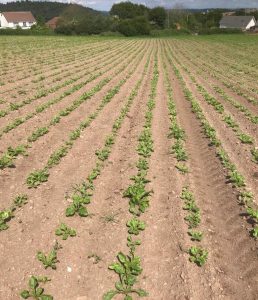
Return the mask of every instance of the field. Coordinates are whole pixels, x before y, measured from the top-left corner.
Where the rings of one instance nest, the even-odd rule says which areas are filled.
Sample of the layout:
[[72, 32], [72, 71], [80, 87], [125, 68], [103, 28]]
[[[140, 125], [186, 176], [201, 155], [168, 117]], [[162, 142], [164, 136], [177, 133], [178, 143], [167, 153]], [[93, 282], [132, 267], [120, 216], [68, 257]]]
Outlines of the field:
[[0, 299], [10, 300], [23, 299], [55, 300], [136, 299], [237, 299], [254, 300], [258, 298], [258, 75], [258, 36], [181, 37], [168, 39], [122, 39], [71, 37], [1, 37], [0, 44], [0, 242]]

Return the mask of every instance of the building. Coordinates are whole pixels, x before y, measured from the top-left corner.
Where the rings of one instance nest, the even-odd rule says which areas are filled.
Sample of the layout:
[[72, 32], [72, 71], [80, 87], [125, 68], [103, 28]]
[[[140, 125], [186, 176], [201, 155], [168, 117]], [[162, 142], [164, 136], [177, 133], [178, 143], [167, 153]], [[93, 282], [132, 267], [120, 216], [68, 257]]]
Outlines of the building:
[[60, 17], [55, 17], [53, 18], [46, 23], [46, 27], [47, 26], [52, 29], [55, 30], [56, 29], [59, 18]]
[[220, 22], [220, 28], [223, 29], [234, 29], [249, 30], [255, 26], [256, 22], [255, 18], [252, 16], [223, 16]]
[[32, 25], [36, 25], [36, 21], [34, 17], [30, 11], [25, 11], [23, 12], [0, 12], [0, 28], [3, 29], [7, 29], [9, 28], [14, 29], [18, 27], [22, 28], [23, 29], [30, 29]]

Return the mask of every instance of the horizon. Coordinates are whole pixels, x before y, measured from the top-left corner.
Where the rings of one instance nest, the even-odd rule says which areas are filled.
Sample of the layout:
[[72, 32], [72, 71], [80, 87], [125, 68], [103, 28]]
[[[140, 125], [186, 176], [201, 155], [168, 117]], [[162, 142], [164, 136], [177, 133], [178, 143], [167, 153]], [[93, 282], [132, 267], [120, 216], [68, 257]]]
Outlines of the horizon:
[[[214, 1], [208, 0], [177, 0], [173, 1], [169, 0], [160, 0], [162, 1], [154, 0], [144, 0], [146, 1], [138, 0], [133, 0], [132, 3], [141, 4], [145, 5], [149, 7], [162, 6], [168, 9], [177, 7], [179, 8], [181, 7], [187, 9], [239, 9], [258, 8], [258, 0], [244, 1], [238, 0], [234, 0], [230, 1], [221, 0], [217, 0], [214, 6]], [[106, 0], [55, 0], [50, 0], [48, 1], [55, 2], [68, 3], [77, 4], [94, 9], [100, 11], [109, 11], [113, 4], [126, 1]], [[5, 3], [16, 2], [18, 1], [12, 1], [0, 0], [0, 3], [7, 4]], [[46, 2], [44, 1], [35, 1], [31, 0], [34, 2]]]

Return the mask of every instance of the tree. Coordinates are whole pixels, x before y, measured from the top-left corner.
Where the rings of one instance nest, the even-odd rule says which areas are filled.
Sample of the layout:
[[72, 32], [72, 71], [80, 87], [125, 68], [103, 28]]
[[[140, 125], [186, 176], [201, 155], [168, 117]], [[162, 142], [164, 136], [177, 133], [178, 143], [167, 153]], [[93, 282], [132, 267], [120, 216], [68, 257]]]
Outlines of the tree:
[[148, 14], [149, 9], [146, 6], [142, 5], [135, 4], [130, 2], [123, 2], [115, 4], [114, 4], [111, 9], [110, 14], [114, 16], [115, 15], [119, 17], [121, 19], [130, 19], [134, 18], [138, 16], [147, 16]]
[[149, 17], [150, 21], [155, 22], [159, 27], [164, 28], [166, 19], [166, 12], [164, 8], [162, 7], [156, 7], [152, 9], [151, 9], [149, 13]]

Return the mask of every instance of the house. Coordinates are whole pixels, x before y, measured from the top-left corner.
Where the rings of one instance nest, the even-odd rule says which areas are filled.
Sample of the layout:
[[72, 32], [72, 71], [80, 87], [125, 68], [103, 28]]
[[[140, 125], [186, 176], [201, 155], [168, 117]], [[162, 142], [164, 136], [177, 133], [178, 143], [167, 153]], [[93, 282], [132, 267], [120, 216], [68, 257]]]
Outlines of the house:
[[0, 27], [1, 29], [5, 29], [9, 28], [14, 29], [18, 27], [22, 28], [23, 29], [30, 29], [32, 25], [36, 25], [36, 21], [34, 17], [30, 11], [21, 11], [19, 12], [0, 12]]
[[231, 29], [235, 29], [248, 30], [254, 27], [256, 23], [256, 22], [255, 18], [252, 16], [223, 16], [220, 22], [220, 28], [225, 29], [229, 28]]
[[56, 29], [59, 18], [60, 17], [55, 17], [53, 18], [46, 23], [46, 26], [54, 30]]

